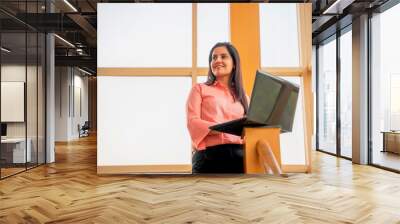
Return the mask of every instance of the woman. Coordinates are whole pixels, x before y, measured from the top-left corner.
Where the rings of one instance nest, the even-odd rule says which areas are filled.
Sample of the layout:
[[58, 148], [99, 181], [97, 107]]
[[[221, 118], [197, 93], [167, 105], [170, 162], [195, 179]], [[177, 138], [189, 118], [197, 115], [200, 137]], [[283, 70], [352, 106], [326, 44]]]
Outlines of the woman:
[[[192, 88], [187, 101], [187, 123], [193, 146], [196, 149], [192, 159], [193, 167], [193, 173], [243, 173], [243, 141], [240, 136], [233, 135], [210, 130], [209, 127], [216, 124], [240, 118], [247, 114], [248, 106], [248, 100], [243, 87], [240, 60], [238, 52], [234, 46], [227, 42], [223, 42], [215, 44], [209, 53], [209, 65], [208, 78], [206, 82], [201, 84], [197, 84]], [[275, 164], [269, 165], [274, 172], [281, 173], [280, 169], [276, 170], [276, 159]]]

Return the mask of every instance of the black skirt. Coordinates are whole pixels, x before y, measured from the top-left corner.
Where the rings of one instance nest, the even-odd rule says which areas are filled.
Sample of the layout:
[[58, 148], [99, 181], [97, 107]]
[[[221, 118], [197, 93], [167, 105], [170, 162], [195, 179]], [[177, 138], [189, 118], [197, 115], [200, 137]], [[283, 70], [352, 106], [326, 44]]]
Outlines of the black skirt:
[[196, 151], [192, 158], [192, 172], [195, 173], [244, 173], [243, 158], [243, 145], [239, 144], [222, 144], [224, 145], [219, 145], [208, 147], [204, 150]]

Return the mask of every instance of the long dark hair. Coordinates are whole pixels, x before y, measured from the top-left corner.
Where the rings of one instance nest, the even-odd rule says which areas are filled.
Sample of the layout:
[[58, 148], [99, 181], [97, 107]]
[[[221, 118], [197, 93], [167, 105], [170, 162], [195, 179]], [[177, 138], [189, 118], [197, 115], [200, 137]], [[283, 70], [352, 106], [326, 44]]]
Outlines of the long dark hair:
[[211, 68], [212, 54], [215, 48], [220, 47], [226, 47], [230, 55], [233, 60], [233, 68], [228, 85], [234, 97], [235, 101], [239, 101], [243, 106], [245, 115], [247, 114], [248, 108], [248, 104], [246, 95], [243, 87], [242, 76], [241, 66], [239, 54], [237, 50], [231, 43], [227, 42], [219, 42], [213, 46], [209, 54], [209, 65], [208, 76], [207, 80], [204, 84], [211, 85], [216, 81], [216, 76], [212, 72]]

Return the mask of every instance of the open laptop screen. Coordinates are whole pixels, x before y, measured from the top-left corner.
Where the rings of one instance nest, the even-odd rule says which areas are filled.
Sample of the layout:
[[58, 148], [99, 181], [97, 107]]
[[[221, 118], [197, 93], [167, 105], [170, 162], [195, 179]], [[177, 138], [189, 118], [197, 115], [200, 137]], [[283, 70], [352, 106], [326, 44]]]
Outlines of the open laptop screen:
[[274, 126], [278, 126], [281, 128], [281, 132], [288, 132], [292, 131], [294, 116], [296, 108], [299, 90], [299, 87], [295, 84], [283, 79], [263, 72], [257, 71], [250, 103], [249, 109], [246, 117], [221, 123], [210, 127], [211, 130], [215, 130], [240, 136], [244, 127]]
[[295, 112], [297, 103], [299, 88], [297, 85], [278, 77], [263, 72], [257, 71], [255, 82], [254, 84], [250, 106], [247, 116], [248, 120], [259, 123], [262, 123], [271, 126], [280, 126], [282, 132], [289, 132], [292, 130]]
[[253, 90], [250, 103], [250, 107], [247, 116], [249, 120], [260, 123], [264, 123], [266, 124], [268, 120], [272, 113], [282, 88], [282, 84], [271, 77], [257, 72], [256, 78], [254, 83]]

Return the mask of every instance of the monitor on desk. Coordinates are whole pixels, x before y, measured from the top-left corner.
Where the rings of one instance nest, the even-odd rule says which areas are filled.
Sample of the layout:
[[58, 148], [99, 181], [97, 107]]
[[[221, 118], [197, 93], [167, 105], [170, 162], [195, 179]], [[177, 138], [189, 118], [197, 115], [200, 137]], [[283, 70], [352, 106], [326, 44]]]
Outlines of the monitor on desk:
[[4, 138], [7, 136], [7, 124], [5, 123], [1, 123], [1, 137]]

